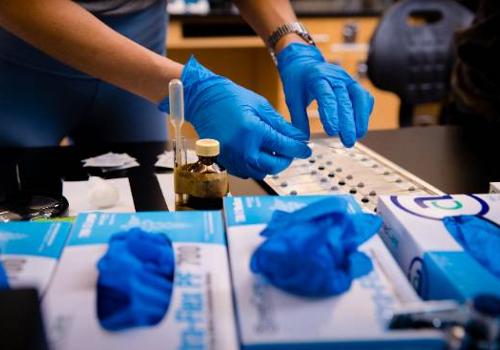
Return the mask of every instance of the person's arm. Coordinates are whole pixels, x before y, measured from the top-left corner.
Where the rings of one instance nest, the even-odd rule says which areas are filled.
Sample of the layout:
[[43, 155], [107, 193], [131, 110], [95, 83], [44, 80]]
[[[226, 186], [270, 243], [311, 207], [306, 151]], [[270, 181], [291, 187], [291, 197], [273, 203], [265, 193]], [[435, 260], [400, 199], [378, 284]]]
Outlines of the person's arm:
[[141, 46], [110, 28], [82, 7], [70, 0], [0, 0], [0, 26], [51, 56], [79, 70], [97, 78], [101, 79], [154, 102], [160, 102], [168, 93], [168, 81], [181, 76], [183, 66], [151, 51]]
[[[279, 27], [288, 23], [296, 22], [297, 20], [296, 16], [290, 4], [289, 0], [233, 0], [233, 1], [240, 11], [242, 16], [251, 26], [264, 41]], [[294, 34], [290, 34], [283, 37], [276, 45], [276, 52], [278, 52], [289, 44], [295, 42], [306, 43], [299, 35]]]
[[[352, 147], [357, 139], [363, 137], [367, 131], [369, 118], [373, 107], [373, 97], [350, 77], [348, 73], [339, 66], [328, 63], [318, 48], [308, 44], [298, 34], [287, 34], [280, 39], [274, 48], [277, 60], [277, 66], [283, 85], [287, 104], [293, 125], [300, 129], [305, 135], [309, 136], [310, 132], [307, 108], [313, 100], [317, 100], [320, 118], [326, 133], [332, 136], [339, 136], [346, 147]], [[234, 0], [244, 18], [262, 38], [266, 43], [268, 37], [282, 25], [296, 22], [297, 19], [288, 0]]]
[[144, 48], [109, 28], [90, 13], [70, 0], [0, 0], [0, 25], [44, 52], [75, 68], [157, 103], [162, 111], [168, 112], [168, 82], [173, 78], [180, 78], [184, 85], [185, 113], [187, 121], [191, 123], [202, 138], [215, 138], [221, 143], [221, 155], [218, 159], [228, 171], [239, 176], [261, 178], [270, 173], [280, 172], [288, 166], [294, 157], [308, 158], [311, 151], [304, 141], [305, 136], [280, 117], [264, 98], [239, 86], [228, 79], [217, 75], [206, 69], [193, 58], [184, 66], [167, 59]]

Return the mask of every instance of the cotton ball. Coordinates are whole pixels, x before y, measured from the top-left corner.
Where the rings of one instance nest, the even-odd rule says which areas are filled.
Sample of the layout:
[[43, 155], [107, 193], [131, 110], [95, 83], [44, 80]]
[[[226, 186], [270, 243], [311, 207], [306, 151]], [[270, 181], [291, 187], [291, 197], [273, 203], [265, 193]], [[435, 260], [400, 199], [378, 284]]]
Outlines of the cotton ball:
[[98, 177], [91, 177], [89, 181], [91, 185], [90, 200], [92, 205], [100, 209], [104, 209], [112, 207], [118, 202], [119, 198], [119, 192], [117, 188], [110, 183], [103, 179]]

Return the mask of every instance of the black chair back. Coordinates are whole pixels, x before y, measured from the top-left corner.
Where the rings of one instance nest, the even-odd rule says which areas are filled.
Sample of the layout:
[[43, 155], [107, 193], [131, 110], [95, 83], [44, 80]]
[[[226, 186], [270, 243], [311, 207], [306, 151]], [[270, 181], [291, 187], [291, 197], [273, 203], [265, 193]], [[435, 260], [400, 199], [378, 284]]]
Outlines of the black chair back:
[[454, 53], [453, 46], [454, 33], [459, 29], [469, 26], [473, 19], [473, 13], [461, 5], [452, 0], [403, 0], [390, 7], [383, 16], [371, 40], [368, 58], [368, 75], [373, 84], [380, 89], [392, 92], [398, 95], [401, 99], [400, 120], [400, 126], [411, 125], [413, 106], [419, 104], [439, 101], [446, 97], [449, 91], [449, 85]]

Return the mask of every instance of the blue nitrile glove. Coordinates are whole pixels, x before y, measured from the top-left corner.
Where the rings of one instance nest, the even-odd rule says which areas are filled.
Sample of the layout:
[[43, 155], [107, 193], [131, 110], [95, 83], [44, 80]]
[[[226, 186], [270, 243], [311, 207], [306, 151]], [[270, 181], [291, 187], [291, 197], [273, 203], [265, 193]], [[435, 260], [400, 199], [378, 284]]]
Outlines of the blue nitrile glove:
[[6, 274], [5, 270], [4, 270], [2, 262], [0, 260], [0, 290], [9, 288], [7, 275]]
[[[184, 86], [185, 110], [186, 119], [193, 125], [200, 137], [217, 139], [221, 146], [220, 162], [231, 174], [242, 177], [249, 177], [260, 179], [269, 174], [277, 173], [286, 169], [294, 157], [305, 158], [311, 156], [311, 151], [306, 144], [307, 137], [300, 131], [292, 126], [278, 114], [265, 98], [236, 84], [228, 79], [217, 75], [205, 68], [192, 57], [184, 67], [181, 78]], [[168, 97], [158, 107], [165, 112], [169, 110]]]
[[279, 70], [285, 93], [287, 106], [291, 115], [292, 124], [300, 129], [308, 136], [310, 134], [308, 117], [306, 111], [307, 106], [315, 99], [318, 103], [320, 118], [326, 133], [331, 136], [340, 135], [341, 140], [345, 146], [352, 147], [357, 139], [362, 137], [366, 134], [370, 115], [373, 108], [374, 100], [372, 96], [354, 80], [350, 76], [344, 69], [337, 65], [326, 62], [319, 49], [315, 46], [298, 43], [293, 43], [284, 48], [277, 56]]
[[165, 235], [145, 232], [138, 228], [134, 228], [126, 232], [115, 234], [110, 240], [108, 250], [98, 263], [99, 276], [97, 283], [97, 313], [99, 321], [102, 327], [110, 331], [117, 331], [136, 327], [151, 326], [159, 323], [166, 313], [169, 305], [173, 287], [174, 269], [174, 254], [170, 240]]
[[310, 297], [323, 297], [337, 295], [348, 290], [353, 279], [371, 272], [372, 266], [370, 258], [357, 250], [360, 245], [371, 237], [380, 229], [382, 222], [378, 216], [364, 213], [348, 213], [348, 203], [345, 198], [338, 196], [315, 202], [301, 209], [291, 213], [280, 211], [275, 211], [271, 220], [261, 235], [267, 238], [256, 250], [251, 259], [251, 270], [255, 273], [262, 274], [270, 283], [279, 288], [294, 294]]
[[500, 227], [494, 223], [483, 218], [471, 215], [463, 215], [461, 216], [452, 216], [443, 218], [444, 225], [457, 242], [482, 265], [493, 274], [500, 278], [500, 261], [499, 257], [500, 249]]

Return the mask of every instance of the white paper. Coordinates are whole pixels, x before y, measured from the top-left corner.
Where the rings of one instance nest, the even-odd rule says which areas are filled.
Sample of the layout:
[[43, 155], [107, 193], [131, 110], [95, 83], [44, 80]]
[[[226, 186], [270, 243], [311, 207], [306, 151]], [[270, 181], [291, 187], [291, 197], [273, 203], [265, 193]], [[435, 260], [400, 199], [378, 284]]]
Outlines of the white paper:
[[118, 153], [108, 152], [108, 153], [93, 157], [82, 160], [83, 164], [83, 167], [92, 167], [101, 168], [102, 172], [107, 172], [127, 169], [139, 166], [140, 165], [137, 160], [126, 153]]
[[174, 180], [174, 176], [172, 172], [167, 174], [156, 174], [162, 193], [169, 210], [171, 211], [175, 211], [175, 203]]
[[[173, 169], [174, 167], [174, 151], [165, 151], [165, 152], [159, 155], [158, 154], [158, 159], [154, 166], [158, 167]], [[193, 150], [187, 150], [186, 155], [187, 153], [187, 163], [192, 163], [196, 162], [198, 158], [195, 151]]]
[[90, 194], [92, 190], [92, 184], [88, 181], [65, 181], [63, 184], [63, 194], [67, 199], [69, 203], [69, 216], [75, 216], [82, 212], [94, 211], [115, 212], [135, 212], [135, 208], [129, 182], [128, 178], [120, 178], [116, 179], [110, 179], [104, 180], [117, 189], [119, 193], [119, 200], [113, 207], [102, 209], [95, 207], [90, 200]]
[[128, 169], [140, 166], [140, 164], [135, 160], [128, 162], [120, 166], [114, 167], [105, 167], [101, 168], [102, 172], [104, 173], [113, 171], [122, 170]]

